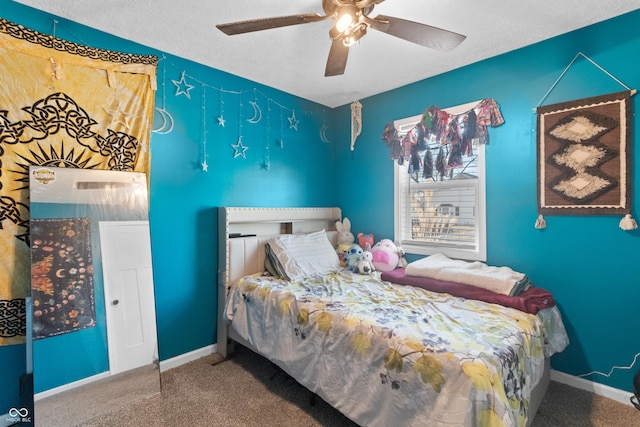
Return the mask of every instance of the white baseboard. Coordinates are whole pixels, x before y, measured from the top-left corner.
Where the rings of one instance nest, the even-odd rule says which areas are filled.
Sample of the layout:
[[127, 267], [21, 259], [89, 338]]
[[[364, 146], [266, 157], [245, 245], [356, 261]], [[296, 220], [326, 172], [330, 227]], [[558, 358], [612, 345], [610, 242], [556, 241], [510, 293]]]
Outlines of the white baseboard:
[[205, 347], [186, 353], [177, 356], [166, 360], [160, 361], [160, 373], [165, 371], [179, 366], [192, 361], [209, 355], [217, 351], [217, 343], [209, 346]]
[[44, 398], [52, 396], [56, 394], [76, 388], [90, 383], [110, 377], [110, 372], [105, 372], [70, 383], [38, 393], [34, 395], [34, 402]]
[[584, 390], [609, 398], [627, 405], [632, 406], [630, 399], [633, 394], [629, 392], [591, 381], [578, 377], [557, 371], [551, 369], [551, 380]]

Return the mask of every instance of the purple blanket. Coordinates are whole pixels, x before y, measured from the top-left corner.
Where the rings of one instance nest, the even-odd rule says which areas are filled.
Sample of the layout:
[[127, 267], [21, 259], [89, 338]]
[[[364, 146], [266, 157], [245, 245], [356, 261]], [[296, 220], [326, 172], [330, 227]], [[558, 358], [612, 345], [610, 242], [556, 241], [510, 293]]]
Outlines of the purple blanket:
[[542, 309], [554, 306], [555, 304], [553, 297], [549, 291], [533, 286], [516, 296], [510, 296], [497, 293], [470, 285], [439, 280], [426, 277], [410, 276], [405, 274], [405, 268], [398, 268], [391, 271], [381, 273], [381, 279], [387, 281], [398, 284], [416, 286], [431, 291], [450, 294], [454, 296], [477, 300], [501, 305], [517, 309], [524, 312], [535, 314]]

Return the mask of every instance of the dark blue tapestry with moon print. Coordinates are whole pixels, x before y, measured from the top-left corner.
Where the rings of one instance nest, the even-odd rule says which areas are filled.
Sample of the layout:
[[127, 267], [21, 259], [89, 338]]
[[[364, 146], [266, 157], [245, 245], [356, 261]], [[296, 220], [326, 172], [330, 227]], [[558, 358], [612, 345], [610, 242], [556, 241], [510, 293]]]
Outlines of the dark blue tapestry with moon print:
[[63, 219], [31, 219], [31, 277], [33, 317], [33, 339], [39, 339], [68, 333], [95, 326], [94, 280], [91, 247], [90, 218], [65, 218]]

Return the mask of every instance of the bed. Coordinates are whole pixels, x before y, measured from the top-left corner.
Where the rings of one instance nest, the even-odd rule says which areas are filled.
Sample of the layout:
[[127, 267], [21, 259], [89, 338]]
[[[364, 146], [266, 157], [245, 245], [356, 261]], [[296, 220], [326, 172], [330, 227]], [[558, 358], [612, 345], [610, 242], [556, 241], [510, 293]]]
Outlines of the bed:
[[[291, 375], [294, 379], [360, 425], [375, 426], [401, 425], [406, 426], [529, 426], [549, 383], [549, 358], [566, 347], [568, 340], [557, 306], [543, 308], [532, 314], [514, 308], [382, 280], [379, 274], [363, 275], [340, 269], [312, 272], [289, 272], [288, 280], [269, 274], [276, 242], [322, 242], [320, 252], [336, 246], [335, 222], [341, 219], [340, 208], [255, 208], [221, 207], [218, 216], [220, 241], [218, 289], [219, 303], [217, 351], [226, 357], [232, 352], [234, 343], [238, 343], [262, 355]], [[322, 270], [324, 256], [317, 256], [320, 260], [311, 267]]]

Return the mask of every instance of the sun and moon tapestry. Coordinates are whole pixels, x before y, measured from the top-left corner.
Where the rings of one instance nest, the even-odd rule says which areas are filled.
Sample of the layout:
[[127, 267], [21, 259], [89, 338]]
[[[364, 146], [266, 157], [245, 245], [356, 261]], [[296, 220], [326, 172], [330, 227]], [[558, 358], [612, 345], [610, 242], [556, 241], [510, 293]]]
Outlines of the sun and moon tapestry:
[[[0, 267], [0, 345], [25, 343], [26, 323], [25, 297], [31, 293], [30, 253], [29, 174], [29, 166], [40, 166], [131, 171], [148, 173], [150, 158], [150, 134], [152, 129], [156, 86], [156, 71], [158, 60], [157, 56], [129, 54], [90, 47], [40, 33], [0, 18], [0, 74], [4, 82], [0, 87], [0, 203]], [[80, 315], [79, 311], [67, 313], [67, 319]], [[52, 290], [46, 288], [45, 295]]]

